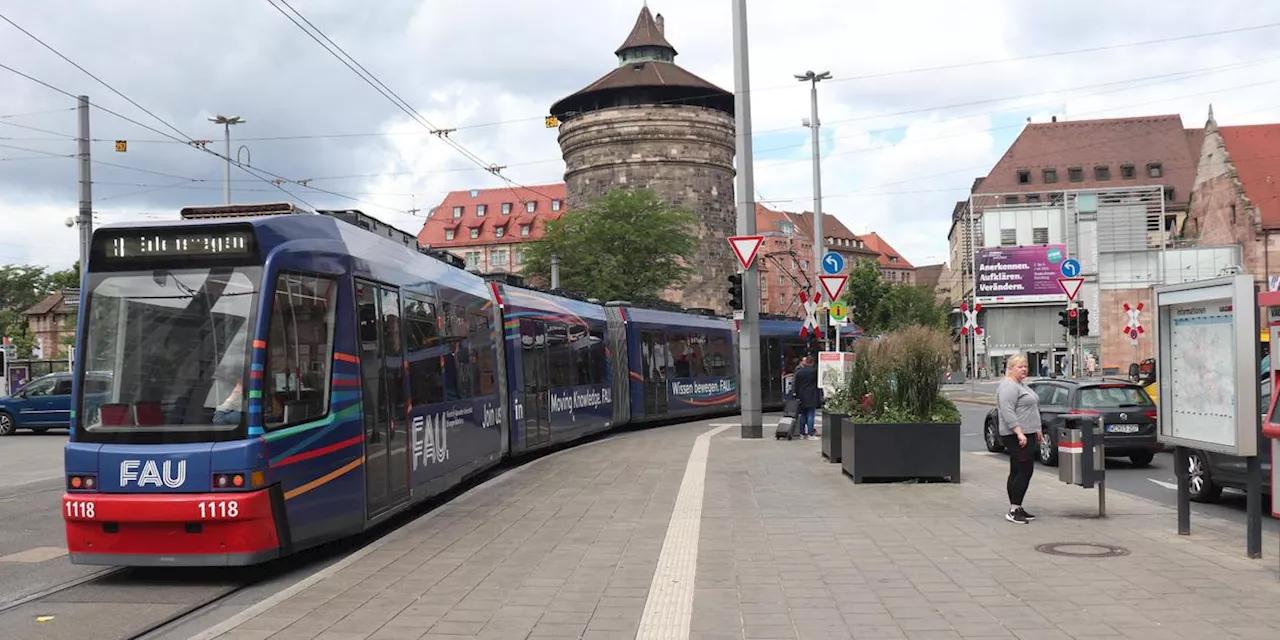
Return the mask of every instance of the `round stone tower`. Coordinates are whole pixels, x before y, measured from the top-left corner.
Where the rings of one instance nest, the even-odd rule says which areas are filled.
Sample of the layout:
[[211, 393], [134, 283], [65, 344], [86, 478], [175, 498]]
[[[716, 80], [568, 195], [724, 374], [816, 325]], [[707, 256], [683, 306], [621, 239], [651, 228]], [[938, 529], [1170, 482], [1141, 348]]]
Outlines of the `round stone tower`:
[[691, 261], [694, 271], [686, 285], [663, 296], [687, 307], [700, 307], [728, 313], [727, 277], [733, 273], [737, 262], [725, 238], [736, 233], [734, 189], [735, 121], [733, 95], [674, 64], [676, 49], [665, 39], [663, 16], [654, 17], [645, 5], [625, 42], [617, 49], [618, 67], [582, 90], [555, 103], [550, 112], [560, 120], [559, 142], [566, 165], [567, 206], [582, 206], [616, 188], [646, 188], [671, 205], [687, 208], [701, 218], [696, 230], [701, 243]]

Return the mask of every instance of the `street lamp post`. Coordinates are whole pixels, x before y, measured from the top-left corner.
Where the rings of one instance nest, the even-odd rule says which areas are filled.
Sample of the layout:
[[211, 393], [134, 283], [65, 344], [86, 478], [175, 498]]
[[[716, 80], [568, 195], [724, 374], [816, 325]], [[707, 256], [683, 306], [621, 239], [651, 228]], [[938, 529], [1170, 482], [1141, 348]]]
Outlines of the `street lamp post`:
[[[810, 70], [803, 74], [795, 74], [797, 80], [811, 83], [811, 117], [804, 123], [811, 129], [812, 147], [814, 213], [813, 268], [813, 282], [818, 283], [817, 277], [820, 273], [825, 249], [824, 242], [820, 158], [820, 122], [818, 112], [818, 100], [817, 85], [820, 81], [833, 78], [829, 70], [818, 73]], [[820, 291], [815, 283], [814, 291], [815, 297]]]
[[227, 117], [222, 115], [218, 115], [207, 120], [224, 126], [224, 156], [226, 160], [224, 178], [224, 204], [228, 205], [231, 203], [230, 188], [231, 156], [230, 158], [230, 135], [229, 130], [231, 125], [241, 124], [246, 121], [238, 116]]

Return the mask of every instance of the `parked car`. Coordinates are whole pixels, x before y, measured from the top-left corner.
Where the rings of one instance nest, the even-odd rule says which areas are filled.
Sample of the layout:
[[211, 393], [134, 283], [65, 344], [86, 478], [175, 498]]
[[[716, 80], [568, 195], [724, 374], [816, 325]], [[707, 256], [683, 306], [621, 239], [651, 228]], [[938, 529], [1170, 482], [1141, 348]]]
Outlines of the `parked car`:
[[[1158, 437], [1156, 404], [1139, 384], [1113, 380], [1054, 379], [1032, 381], [1028, 385], [1038, 396], [1043, 427], [1038, 456], [1043, 465], [1056, 466], [1058, 461], [1058, 445], [1067, 415], [1101, 415], [1104, 423], [1104, 455], [1111, 457], [1128, 457], [1134, 466], [1147, 466], [1161, 448]], [[984, 426], [984, 438], [989, 452], [1004, 452], [1004, 446], [998, 434], [997, 409], [993, 408], [987, 414]]]
[[[1192, 449], [1188, 453], [1188, 462], [1190, 499], [1199, 502], [1210, 503], [1218, 501], [1224, 487], [1243, 491], [1247, 490], [1247, 459], [1243, 457]], [[1258, 455], [1262, 470], [1262, 489], [1264, 495], [1271, 495], [1270, 480], [1273, 462], [1271, 451], [1271, 439], [1258, 432]], [[1265, 377], [1260, 384], [1259, 397], [1260, 411], [1264, 421], [1270, 406], [1272, 391], [1272, 381]]]
[[[33, 379], [10, 396], [0, 397], [0, 436], [12, 435], [19, 429], [27, 429], [39, 434], [54, 428], [68, 429], [70, 424], [72, 374], [68, 372], [57, 372]], [[110, 376], [91, 372], [87, 377], [89, 387], [85, 391], [90, 394], [108, 392], [110, 385]]]

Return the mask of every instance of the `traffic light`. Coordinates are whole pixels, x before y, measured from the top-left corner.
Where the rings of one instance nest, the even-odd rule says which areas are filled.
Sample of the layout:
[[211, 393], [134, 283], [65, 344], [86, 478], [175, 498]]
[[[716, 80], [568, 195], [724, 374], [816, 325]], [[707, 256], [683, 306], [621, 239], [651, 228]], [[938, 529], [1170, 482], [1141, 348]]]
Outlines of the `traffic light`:
[[1069, 328], [1069, 321], [1068, 311], [1065, 309], [1058, 311], [1059, 319], [1059, 325], [1065, 328]]
[[742, 275], [734, 273], [727, 278], [731, 285], [728, 290], [730, 297], [730, 306], [735, 310], [743, 310], [743, 304]]
[[1079, 336], [1089, 336], [1089, 311], [1085, 308], [1081, 308], [1078, 313], [1077, 323], [1078, 329], [1076, 335]]

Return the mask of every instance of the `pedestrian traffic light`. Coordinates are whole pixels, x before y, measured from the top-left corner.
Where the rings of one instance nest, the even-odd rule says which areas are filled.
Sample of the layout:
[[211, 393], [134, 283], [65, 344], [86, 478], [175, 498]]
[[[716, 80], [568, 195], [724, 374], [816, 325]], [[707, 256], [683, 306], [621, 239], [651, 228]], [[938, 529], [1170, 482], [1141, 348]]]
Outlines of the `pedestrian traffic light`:
[[1069, 321], [1068, 313], [1069, 312], [1065, 309], [1058, 311], [1059, 319], [1059, 325], [1065, 328], [1069, 328], [1068, 319]]
[[1077, 336], [1089, 336], [1089, 311], [1085, 308], [1079, 309], [1079, 314], [1077, 320], [1078, 325]]
[[743, 310], [743, 299], [742, 278], [742, 274], [733, 274], [727, 278], [731, 285], [728, 290], [730, 297], [730, 306], [735, 310]]

